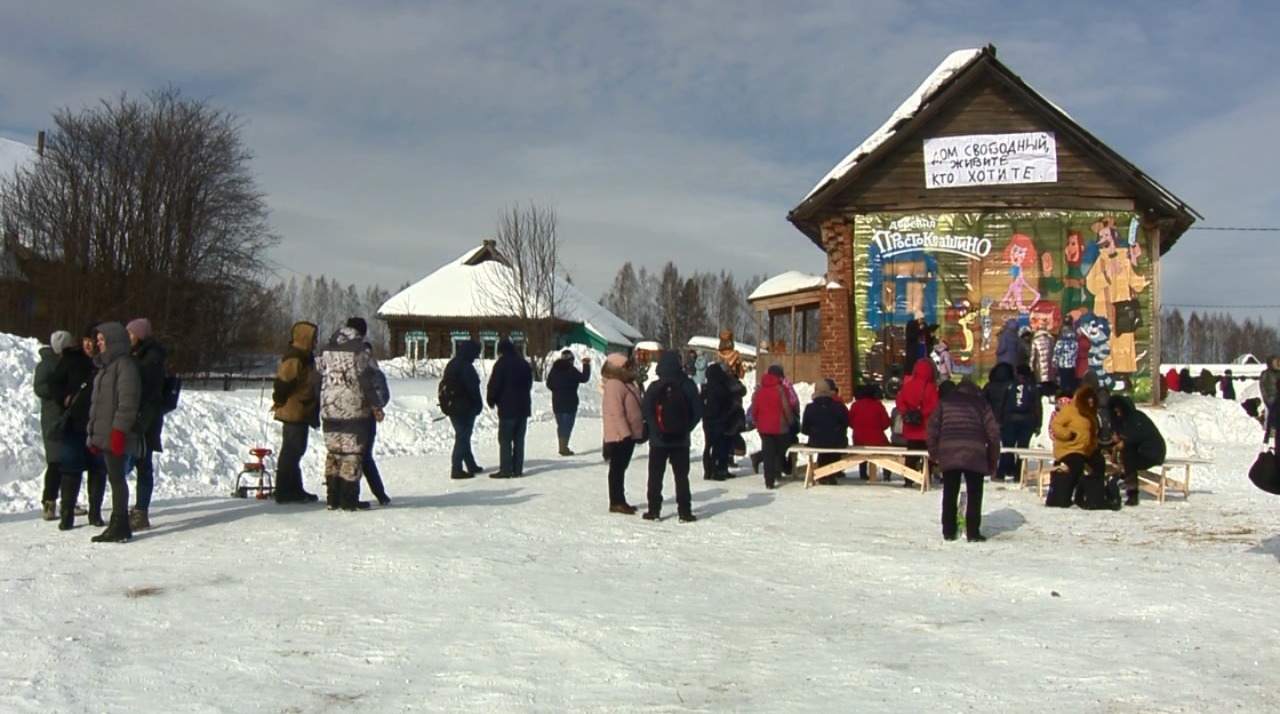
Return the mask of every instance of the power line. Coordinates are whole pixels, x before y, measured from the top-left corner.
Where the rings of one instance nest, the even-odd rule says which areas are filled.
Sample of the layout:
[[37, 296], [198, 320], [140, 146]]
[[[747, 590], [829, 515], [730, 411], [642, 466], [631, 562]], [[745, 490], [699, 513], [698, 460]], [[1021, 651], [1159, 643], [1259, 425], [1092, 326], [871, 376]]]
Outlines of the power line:
[[1161, 307], [1193, 308], [1204, 309], [1280, 309], [1280, 305], [1224, 305], [1202, 304], [1190, 304], [1162, 302]]
[[1247, 232], [1280, 232], [1280, 227], [1227, 227], [1205, 226], [1192, 226], [1187, 230], [1216, 231]]

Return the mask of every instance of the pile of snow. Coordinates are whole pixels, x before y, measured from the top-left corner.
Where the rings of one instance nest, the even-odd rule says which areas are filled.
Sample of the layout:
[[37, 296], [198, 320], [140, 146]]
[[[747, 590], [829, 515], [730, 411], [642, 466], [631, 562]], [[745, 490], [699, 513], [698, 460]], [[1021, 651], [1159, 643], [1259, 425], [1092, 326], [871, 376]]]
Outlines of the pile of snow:
[[769, 297], [775, 297], [823, 287], [827, 282], [825, 277], [796, 271], [786, 271], [763, 282], [749, 295], [748, 302]]

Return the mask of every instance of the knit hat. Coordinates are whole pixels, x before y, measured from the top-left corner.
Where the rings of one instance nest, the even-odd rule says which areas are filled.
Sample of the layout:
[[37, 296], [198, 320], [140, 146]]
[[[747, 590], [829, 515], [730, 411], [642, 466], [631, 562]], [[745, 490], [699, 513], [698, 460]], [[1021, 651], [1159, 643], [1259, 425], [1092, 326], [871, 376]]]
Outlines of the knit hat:
[[767, 372], [768, 374], [772, 374], [777, 377], [781, 378], [785, 377], [785, 374], [783, 368], [780, 364], [773, 364], [768, 367]]
[[358, 317], [351, 317], [346, 321], [345, 326], [354, 329], [361, 338], [368, 334], [368, 327], [367, 322], [364, 318]]
[[819, 379], [815, 384], [813, 393], [814, 397], [830, 397], [833, 393], [830, 385], [826, 379]]
[[49, 342], [50, 346], [55, 353], [59, 355], [68, 347], [75, 343], [75, 339], [70, 332], [60, 330], [51, 334]]
[[610, 366], [616, 368], [624, 368], [627, 362], [627, 357], [620, 353], [610, 353], [606, 358], [605, 363]]
[[574, 356], [571, 350], [567, 349], [561, 350], [560, 356], [563, 358], [571, 358]]
[[129, 334], [135, 337], [140, 341], [150, 338], [152, 334], [152, 328], [151, 324], [147, 318], [137, 318], [127, 323], [126, 328]]

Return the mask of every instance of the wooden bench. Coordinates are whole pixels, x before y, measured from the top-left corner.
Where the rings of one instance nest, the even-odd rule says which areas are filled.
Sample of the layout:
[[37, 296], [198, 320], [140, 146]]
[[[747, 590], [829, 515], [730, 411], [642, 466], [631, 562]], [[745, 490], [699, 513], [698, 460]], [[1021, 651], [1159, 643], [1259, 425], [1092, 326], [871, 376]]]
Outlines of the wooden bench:
[[[1189, 457], [1187, 458], [1167, 458], [1158, 468], [1158, 474], [1155, 469], [1138, 471], [1139, 488], [1155, 496], [1158, 503], [1164, 503], [1169, 490], [1179, 491], [1185, 501], [1189, 496], [1192, 465], [1212, 465], [1212, 460]], [[1178, 468], [1183, 468], [1181, 478], [1178, 477]]]
[[[807, 457], [804, 488], [813, 487], [818, 479], [833, 475], [864, 463], [869, 465], [869, 481], [878, 482], [880, 469], [901, 475], [905, 479], [917, 485], [922, 493], [930, 489], [930, 471], [927, 450], [912, 450], [900, 447], [834, 447], [828, 448], [803, 445], [792, 445], [788, 452]], [[836, 462], [822, 466], [816, 466], [817, 457], [822, 454], [833, 454], [840, 457]], [[905, 462], [906, 457], [920, 457], [924, 465], [921, 470], [906, 467]]]
[[[1138, 472], [1139, 488], [1156, 497], [1158, 503], [1164, 503], [1168, 494], [1172, 491], [1181, 493], [1184, 499], [1188, 498], [1192, 465], [1211, 465], [1214, 461], [1195, 457], [1173, 457], [1166, 459], [1160, 466]], [[1054, 469], [1052, 451], [1044, 449], [1026, 449], [1010, 448], [1003, 451], [1022, 456], [1022, 467], [1020, 475], [1020, 485], [1024, 486], [1035, 483], [1039, 497], [1043, 498]], [[1119, 471], [1119, 466], [1108, 462], [1108, 472]], [[1039, 462], [1034, 470], [1027, 468], [1030, 462]], [[1181, 478], [1177, 469], [1182, 469]]]

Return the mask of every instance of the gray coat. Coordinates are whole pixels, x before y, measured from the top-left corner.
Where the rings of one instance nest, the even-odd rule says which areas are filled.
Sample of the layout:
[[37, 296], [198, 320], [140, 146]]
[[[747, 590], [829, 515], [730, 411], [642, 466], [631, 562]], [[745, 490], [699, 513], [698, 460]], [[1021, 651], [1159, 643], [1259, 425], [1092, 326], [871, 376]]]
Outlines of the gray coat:
[[116, 322], [108, 322], [97, 327], [105, 340], [105, 353], [99, 357], [102, 366], [94, 378], [88, 427], [88, 445], [105, 451], [110, 449], [112, 432], [117, 429], [126, 433], [126, 453], [139, 456], [142, 452], [138, 418], [142, 389], [138, 367], [130, 354], [131, 347], [128, 333], [122, 325]]
[[51, 347], [42, 346], [39, 351], [40, 360], [35, 369], [33, 382], [34, 392], [40, 400], [40, 424], [47, 463], [58, 463], [61, 434], [56, 431], [55, 426], [63, 410], [51, 381], [57, 364], [57, 357]]

